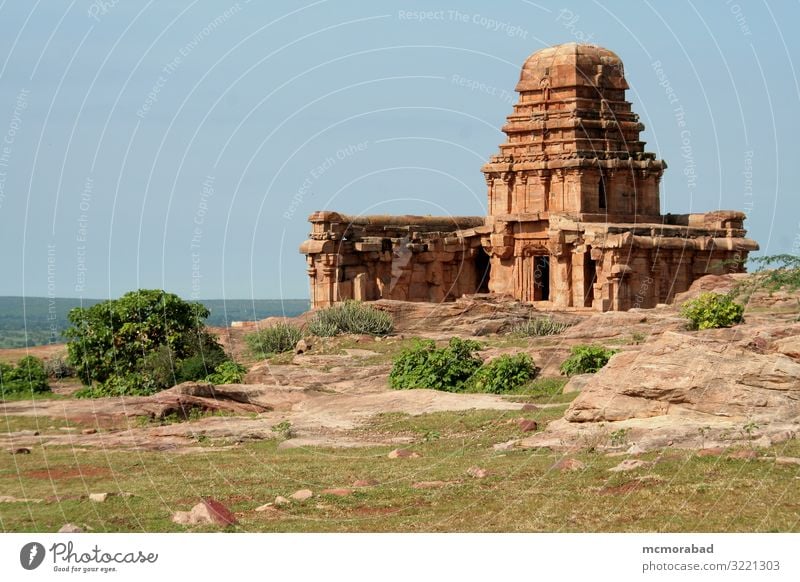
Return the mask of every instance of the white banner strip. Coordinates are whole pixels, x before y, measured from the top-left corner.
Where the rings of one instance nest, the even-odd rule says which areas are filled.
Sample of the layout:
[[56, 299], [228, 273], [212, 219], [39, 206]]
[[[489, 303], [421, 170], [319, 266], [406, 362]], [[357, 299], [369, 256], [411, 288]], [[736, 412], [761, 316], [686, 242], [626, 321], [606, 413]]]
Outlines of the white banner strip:
[[743, 580], [766, 581], [800, 580], [798, 534], [294, 534], [0, 534], [0, 568], [4, 580], [45, 580], [84, 579], [126, 581], [182, 579], [195, 575], [201, 580], [259, 579], [264, 580], [384, 581], [469, 580], [597, 580]]

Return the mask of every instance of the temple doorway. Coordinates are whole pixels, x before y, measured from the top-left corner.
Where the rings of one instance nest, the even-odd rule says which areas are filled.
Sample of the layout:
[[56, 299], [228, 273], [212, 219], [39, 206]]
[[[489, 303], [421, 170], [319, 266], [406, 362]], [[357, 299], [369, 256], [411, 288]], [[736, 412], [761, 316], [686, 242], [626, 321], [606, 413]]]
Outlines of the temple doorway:
[[596, 261], [591, 258], [591, 253], [588, 249], [584, 255], [583, 266], [583, 278], [584, 288], [583, 292], [584, 302], [584, 307], [592, 307], [594, 299], [594, 286], [596, 275]]
[[549, 256], [546, 255], [534, 256], [534, 301], [549, 301], [550, 284], [549, 261]]
[[475, 258], [476, 288], [476, 293], [490, 293], [489, 285], [491, 266], [490, 257], [482, 247], [478, 247], [476, 251]]

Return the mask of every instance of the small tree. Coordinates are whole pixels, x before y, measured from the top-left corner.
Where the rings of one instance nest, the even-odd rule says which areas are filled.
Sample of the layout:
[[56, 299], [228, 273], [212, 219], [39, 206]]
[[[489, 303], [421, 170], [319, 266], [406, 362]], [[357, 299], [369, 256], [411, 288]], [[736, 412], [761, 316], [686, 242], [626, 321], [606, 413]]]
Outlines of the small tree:
[[[180, 378], [185, 379], [200, 379], [211, 373], [220, 362], [220, 354], [224, 354], [221, 345], [203, 328], [203, 322], [210, 312], [202, 304], [187, 302], [175, 295], [161, 290], [139, 290], [125, 294], [119, 299], [102, 302], [87, 308], [75, 308], [69, 312], [68, 318], [72, 326], [63, 332], [68, 339], [68, 360], [84, 384], [90, 386], [94, 383], [108, 386], [114, 394], [147, 393], [168, 387], [181, 377], [177, 372], [182, 361], [193, 357], [212, 360], [209, 366], [202, 366], [197, 378]], [[98, 395], [103, 390], [92, 390], [89, 395]]]

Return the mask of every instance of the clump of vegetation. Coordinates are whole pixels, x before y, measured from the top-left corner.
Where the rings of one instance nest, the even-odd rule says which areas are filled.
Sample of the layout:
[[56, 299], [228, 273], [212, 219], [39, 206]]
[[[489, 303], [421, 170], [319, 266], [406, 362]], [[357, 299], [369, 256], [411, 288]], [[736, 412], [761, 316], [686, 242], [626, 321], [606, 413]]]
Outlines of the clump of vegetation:
[[296, 326], [290, 324], [280, 323], [259, 330], [244, 337], [252, 354], [258, 357], [265, 357], [276, 354], [292, 351], [303, 336], [302, 330]]
[[514, 324], [511, 329], [511, 334], [527, 337], [536, 337], [560, 334], [572, 324], [562, 322], [558, 322], [549, 317], [540, 317], [538, 318], [531, 318]]
[[271, 427], [271, 430], [282, 438], [285, 439], [291, 439], [294, 433], [292, 425], [288, 420], [284, 420]]
[[698, 298], [685, 302], [681, 308], [681, 315], [689, 320], [691, 329], [699, 330], [726, 327], [730, 327], [743, 321], [744, 307], [734, 301], [731, 295], [709, 292], [701, 294]]
[[599, 345], [578, 345], [571, 348], [570, 356], [561, 364], [560, 369], [562, 374], [569, 376], [586, 373], [595, 373], [603, 367], [608, 361], [619, 350], [609, 349]]
[[20, 395], [50, 392], [47, 374], [42, 360], [32, 356], [26, 356], [17, 362], [16, 366], [0, 362], [0, 397], [4, 398], [8, 395]]
[[442, 348], [437, 348], [433, 340], [421, 340], [403, 351], [395, 360], [389, 378], [391, 388], [400, 389], [426, 388], [454, 392], [463, 391], [473, 374], [482, 366], [482, 360], [474, 353], [482, 347], [477, 341], [451, 338], [447, 346]]
[[75, 308], [68, 313], [72, 326], [63, 332], [70, 340], [68, 344], [68, 361], [86, 387], [75, 394], [80, 397], [135, 395], [148, 395], [186, 380], [202, 380], [228, 359], [222, 347], [212, 335], [204, 329], [203, 323], [209, 314], [209, 310], [199, 303], [186, 302], [175, 295], [161, 290], [138, 290], [126, 294], [118, 299], [101, 302], [86, 308]]
[[239, 363], [229, 360], [218, 365], [215, 369], [214, 373], [209, 375], [206, 380], [213, 384], [237, 384], [242, 383], [247, 372], [247, 368]]
[[390, 334], [393, 330], [393, 321], [391, 316], [373, 306], [356, 301], [346, 301], [317, 311], [309, 322], [307, 328], [309, 333], [321, 337], [329, 337], [345, 333], [350, 334], [363, 334], [381, 336]]
[[514, 355], [503, 355], [480, 367], [471, 378], [469, 384], [470, 391], [499, 394], [512, 391], [534, 379], [537, 370], [532, 359], [528, 354], [521, 353]]
[[800, 256], [787, 254], [759, 257], [751, 257], [750, 261], [758, 268], [737, 291], [743, 291], [748, 294], [756, 290], [761, 289], [772, 292], [782, 289], [789, 291], [797, 291], [800, 287]]
[[58, 380], [65, 378], [75, 376], [75, 370], [61, 357], [53, 357], [45, 362], [44, 365], [45, 371], [48, 377]]

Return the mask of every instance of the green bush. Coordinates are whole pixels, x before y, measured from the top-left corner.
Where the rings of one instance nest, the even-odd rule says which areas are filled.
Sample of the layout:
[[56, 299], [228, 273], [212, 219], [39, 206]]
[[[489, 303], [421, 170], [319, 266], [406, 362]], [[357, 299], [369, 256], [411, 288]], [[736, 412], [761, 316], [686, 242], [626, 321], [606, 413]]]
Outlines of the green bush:
[[163, 386], [159, 386], [154, 378], [146, 374], [132, 373], [125, 375], [118, 375], [112, 376], [102, 383], [96, 383], [90, 386], [87, 386], [75, 392], [74, 396], [78, 398], [92, 398], [107, 397], [130, 396], [149, 396], [163, 389]]
[[13, 394], [17, 395], [42, 393], [50, 391], [44, 364], [41, 359], [31, 356], [27, 356], [18, 361], [16, 366], [5, 363], [0, 363], [0, 397]]
[[734, 302], [730, 295], [714, 293], [702, 293], [698, 298], [684, 303], [681, 308], [681, 315], [689, 319], [691, 329], [699, 330], [732, 326], [743, 321], [744, 306]]
[[253, 355], [259, 357], [264, 357], [275, 354], [292, 351], [303, 336], [302, 331], [297, 327], [289, 324], [279, 323], [276, 325], [259, 330], [244, 337]]
[[307, 328], [310, 334], [322, 337], [327, 337], [343, 333], [356, 334], [364, 334], [382, 336], [391, 333], [393, 329], [393, 321], [390, 315], [370, 305], [355, 301], [348, 301], [317, 311], [309, 322]]
[[216, 385], [223, 384], [237, 384], [242, 383], [247, 372], [247, 368], [239, 363], [229, 360], [218, 365], [215, 369], [214, 373], [208, 376], [206, 380], [211, 383]]
[[[63, 335], [68, 338], [68, 363], [74, 367], [83, 384], [103, 383], [113, 377], [124, 378], [137, 373], [142, 365], [142, 360], [162, 346], [167, 346], [175, 360], [181, 360], [194, 354], [198, 341], [198, 334], [206, 334], [202, 329], [204, 319], [209, 315], [209, 311], [199, 303], [187, 302], [175, 295], [161, 290], [139, 290], [125, 294], [121, 298], [102, 302], [87, 308], [74, 308], [67, 314], [72, 326], [64, 331]], [[215, 342], [212, 338], [201, 341]]]
[[480, 367], [473, 375], [469, 382], [469, 391], [499, 394], [515, 390], [530, 381], [536, 376], [537, 370], [532, 359], [528, 354], [521, 353], [514, 355], [503, 355]]
[[560, 369], [561, 373], [569, 376], [586, 373], [594, 373], [601, 369], [618, 350], [608, 349], [598, 345], [579, 345], [571, 348], [570, 356], [561, 364]]
[[453, 337], [445, 348], [437, 348], [433, 340], [421, 340], [403, 351], [394, 362], [389, 378], [389, 383], [392, 388], [399, 389], [426, 388], [454, 392], [464, 390], [470, 378], [482, 366], [482, 360], [473, 353], [482, 347], [478, 342], [471, 340], [463, 340]]
[[554, 321], [551, 317], [542, 317], [538, 318], [532, 318], [514, 324], [511, 329], [511, 333], [517, 335], [527, 337], [535, 337], [553, 335], [559, 334], [568, 328], [571, 324]]

